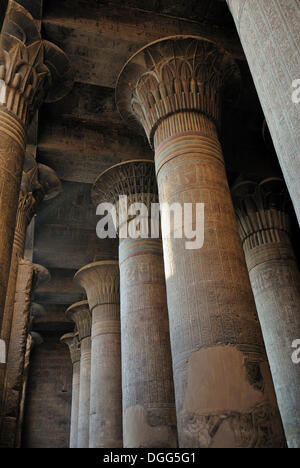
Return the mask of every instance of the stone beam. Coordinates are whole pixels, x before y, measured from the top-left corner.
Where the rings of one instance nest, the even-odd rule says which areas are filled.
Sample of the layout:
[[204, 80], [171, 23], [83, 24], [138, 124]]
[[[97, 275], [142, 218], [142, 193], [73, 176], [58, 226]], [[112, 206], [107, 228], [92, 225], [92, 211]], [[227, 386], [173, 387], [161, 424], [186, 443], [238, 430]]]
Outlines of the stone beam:
[[48, 9], [46, 8], [43, 20], [43, 34], [50, 40], [55, 38], [57, 44], [64, 49], [71, 59], [76, 61], [76, 72], [75, 81], [109, 87], [115, 87], [117, 77], [122, 66], [133, 53], [146, 44], [162, 37], [177, 34], [193, 34], [201, 36], [219, 43], [230, 52], [236, 58], [243, 58], [243, 53], [236, 32], [231, 35], [211, 25], [156, 14], [149, 12], [129, 8], [100, 5], [95, 2], [91, 4], [76, 5], [76, 18], [74, 14], [74, 2], [69, 1], [65, 2], [52, 2]]
[[148, 159], [153, 159], [153, 153], [146, 145], [143, 138], [139, 138], [132, 134], [120, 134], [117, 130], [110, 127], [101, 128], [89, 126], [84, 126], [80, 123], [67, 124], [64, 122], [55, 121], [57, 122], [49, 122], [41, 130], [38, 147], [39, 155], [39, 160], [45, 164], [49, 162], [51, 166], [57, 173], [60, 179], [75, 182], [94, 183], [97, 175], [112, 165], [127, 160], [134, 158], [138, 159], [142, 157]]

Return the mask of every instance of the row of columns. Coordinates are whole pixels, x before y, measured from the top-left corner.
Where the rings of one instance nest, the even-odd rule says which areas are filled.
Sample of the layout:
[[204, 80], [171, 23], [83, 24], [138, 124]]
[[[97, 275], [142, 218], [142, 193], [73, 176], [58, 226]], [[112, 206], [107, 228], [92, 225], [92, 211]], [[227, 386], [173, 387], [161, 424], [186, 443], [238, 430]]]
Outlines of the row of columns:
[[[251, 446], [260, 447], [285, 445], [274, 391], [241, 242], [228, 186], [218, 132], [222, 99], [226, 96], [226, 89], [238, 81], [238, 69], [230, 56], [211, 42], [195, 37], [174, 37], [155, 42], [135, 54], [125, 66], [118, 81], [117, 102], [121, 114], [139, 129], [143, 128], [155, 153], [155, 163], [160, 203], [206, 203], [205, 240], [203, 249], [191, 251], [185, 250], [185, 240], [173, 237], [163, 240], [166, 291], [157, 295], [156, 288], [151, 286], [152, 268], [159, 268], [159, 244], [126, 240], [120, 241], [121, 326], [123, 413], [123, 438], [126, 446], [156, 445], [158, 438], [173, 447], [175, 437], [170, 364], [171, 360], [165, 331], [167, 318], [163, 295], [167, 298], [179, 445], [183, 447]], [[30, 14], [11, 0], [2, 31], [0, 126], [0, 190], [6, 196], [0, 198], [1, 227], [0, 232], [0, 313], [2, 318], [10, 265], [19, 190], [25, 150], [26, 131], [32, 114], [47, 93], [51, 99], [60, 97], [69, 89], [70, 67], [63, 53], [54, 46], [42, 40]], [[251, 251], [259, 236], [272, 239], [277, 249], [285, 230], [280, 228], [280, 237], [268, 225], [264, 236], [260, 225], [257, 232], [250, 230], [250, 237], [243, 241], [258, 311], [266, 308], [257, 284], [261, 263], [278, 262], [278, 253], [270, 254], [266, 262], [253, 261], [254, 252], [247, 253], [251, 242]], [[240, 27], [243, 18], [251, 19], [261, 9], [243, 1], [229, 0], [254, 76], [255, 68], [251, 64], [251, 42], [243, 39], [248, 29]], [[297, 446], [299, 420], [282, 416], [289, 446]], [[287, 141], [284, 126], [275, 125], [276, 114], [271, 115], [267, 106], [263, 106], [274, 140]], [[285, 143], [277, 146], [283, 169], [290, 166], [297, 175], [297, 159], [292, 150], [286, 155], [281, 150]], [[282, 377], [277, 377], [278, 369], [274, 363], [273, 374], [281, 413], [290, 412], [296, 390], [291, 395], [288, 411], [281, 405]], [[93, 386], [89, 393], [85, 384], [79, 394], [79, 403], [88, 411], [88, 396], [94, 394], [99, 400], [100, 388]], [[17, 41], [12, 32], [23, 14], [27, 27], [26, 42]], [[116, 182], [117, 191], [103, 194], [96, 183], [94, 199], [109, 200], [118, 193], [124, 195], [124, 187]], [[89, 349], [85, 340], [83, 350], [82, 380], [88, 381]], [[290, 171], [284, 171], [296, 210], [300, 207], [297, 197], [297, 186], [289, 177]], [[56, 77], [50, 76], [55, 67], [47, 68], [46, 63], [59, 56], [61, 70]], [[132, 299], [137, 292], [136, 282], [148, 292], [138, 305]], [[148, 194], [134, 183], [130, 188], [129, 195]], [[268, 336], [274, 334], [263, 330], [269, 357], [273, 354]], [[165, 356], [162, 361], [151, 362], [153, 348], [158, 356]], [[298, 386], [295, 368], [291, 368], [291, 382]], [[49, 92], [49, 83], [56, 80], [55, 96]], [[150, 384], [153, 374], [159, 391], [155, 393]], [[284, 10], [288, 15], [297, 6], [290, 0], [290, 6]], [[285, 24], [291, 36], [292, 24], [286, 17]], [[259, 312], [261, 324], [264, 329], [264, 313]], [[294, 322], [299, 325], [299, 315], [295, 314]], [[162, 226], [168, 221], [162, 213]], [[133, 427], [132, 421], [137, 421], [139, 430]], [[296, 272], [292, 275], [297, 289]], [[147, 322], [153, 327], [150, 335]], [[77, 445], [80, 438], [77, 426]], [[287, 338], [295, 332], [287, 331]], [[93, 382], [93, 355], [91, 373]], [[157, 324], [158, 319], [162, 320], [160, 328]], [[117, 174], [123, 176], [120, 167]], [[90, 287], [86, 286], [88, 298]], [[281, 282], [282, 272], [277, 277]]]
[[[290, 355], [292, 337], [299, 329], [299, 299], [298, 272], [288, 239], [285, 216], [273, 203], [268, 207], [259, 203], [241, 215], [237, 204], [239, 228], [227, 181], [221, 145], [218, 137], [221, 103], [229, 86], [239, 80], [237, 67], [231, 57], [211, 42], [194, 37], [175, 37], [158, 41], [144, 48], [131, 58], [122, 71], [117, 86], [117, 104], [122, 115], [137, 129], [143, 127], [155, 152], [156, 177], [149, 161], [133, 161], [117, 165], [99, 176], [92, 193], [94, 203], [111, 202], [118, 208], [118, 195], [127, 195], [128, 203], [143, 202], [148, 206], [157, 199], [154, 182], [157, 178], [160, 203], [205, 203], [205, 240], [202, 249], [186, 250], [185, 239], [177, 238], [176, 225], [170, 238], [163, 237], [164, 265], [160, 241], [156, 239], [120, 239], [119, 251], [121, 324], [122, 411], [123, 441], [125, 447], [171, 447], [176, 445], [176, 417], [179, 447], [282, 447], [285, 442], [272, 379], [265, 350], [266, 344], [286, 435], [289, 446], [299, 446], [297, 401], [299, 377]], [[86, 289], [88, 300], [91, 281], [82, 277], [96, 265], [90, 265], [77, 274], [77, 279]], [[264, 268], [272, 268], [273, 281], [260, 287], [265, 280]], [[106, 393], [103, 383], [96, 390], [98, 400]], [[278, 324], [284, 330], [281, 341], [277, 342]], [[172, 380], [175, 387], [176, 416], [174, 410]], [[163, 228], [168, 221], [163, 210], [161, 220]], [[289, 385], [288, 403], [282, 398]], [[285, 272], [277, 266], [279, 261], [284, 263]]]

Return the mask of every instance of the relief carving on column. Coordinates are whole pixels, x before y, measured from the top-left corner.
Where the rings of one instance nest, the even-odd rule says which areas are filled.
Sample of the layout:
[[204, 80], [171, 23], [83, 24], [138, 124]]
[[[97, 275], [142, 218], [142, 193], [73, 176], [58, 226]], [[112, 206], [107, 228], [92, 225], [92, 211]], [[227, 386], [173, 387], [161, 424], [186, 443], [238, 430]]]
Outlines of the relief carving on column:
[[[187, 112], [192, 112], [205, 115], [215, 123], [219, 124], [220, 114], [221, 95], [229, 81], [231, 84], [239, 82], [239, 72], [236, 64], [229, 54], [217, 47], [214, 43], [196, 36], [175, 36], [154, 42], [142, 49], [129, 60], [122, 70], [117, 85], [117, 104], [120, 112], [123, 117], [140, 129], [136, 121], [140, 122], [146, 133], [151, 144], [156, 129], [161, 122], [171, 115]], [[186, 123], [179, 121], [178, 126], [184, 128]]]

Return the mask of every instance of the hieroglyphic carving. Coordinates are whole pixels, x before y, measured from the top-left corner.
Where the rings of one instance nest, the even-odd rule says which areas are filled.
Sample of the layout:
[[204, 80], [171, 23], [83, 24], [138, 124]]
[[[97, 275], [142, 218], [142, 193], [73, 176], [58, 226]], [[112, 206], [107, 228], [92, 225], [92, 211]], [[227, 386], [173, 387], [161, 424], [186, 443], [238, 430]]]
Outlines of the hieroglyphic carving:
[[[156, 446], [160, 435], [160, 443], [162, 447], [177, 447], [177, 436], [173, 377], [169, 336], [169, 326], [161, 239], [140, 239], [134, 240], [129, 238], [121, 242], [120, 247], [121, 320], [122, 355], [123, 371], [122, 388], [123, 392], [124, 442], [125, 447], [139, 447]], [[142, 410], [144, 418], [138, 417]], [[138, 425], [138, 430], [134, 431], [134, 426]]]
[[225, 412], [221, 414], [185, 415], [183, 422], [184, 430], [188, 435], [187, 440], [188, 447], [213, 448], [217, 447], [216, 440], [223, 437], [226, 442], [223, 446], [225, 448], [255, 448], [266, 447], [286, 448], [282, 438], [278, 437], [281, 430], [281, 423], [278, 417], [278, 413], [274, 412], [274, 407], [262, 404], [256, 406], [247, 413], [237, 413]]

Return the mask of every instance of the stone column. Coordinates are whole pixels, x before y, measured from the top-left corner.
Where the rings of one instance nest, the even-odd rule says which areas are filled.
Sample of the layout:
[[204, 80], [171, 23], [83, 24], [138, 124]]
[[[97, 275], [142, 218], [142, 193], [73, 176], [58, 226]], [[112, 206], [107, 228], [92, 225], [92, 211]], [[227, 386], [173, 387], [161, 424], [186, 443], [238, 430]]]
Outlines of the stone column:
[[90, 409], [90, 390], [91, 368], [91, 313], [90, 313], [88, 301], [81, 301], [69, 307], [66, 312], [67, 317], [75, 322], [78, 332], [78, 336], [80, 344], [81, 353], [80, 364], [80, 384], [79, 399], [78, 422], [78, 448], [89, 448], [89, 431]]
[[91, 335], [92, 343], [91, 370], [90, 435], [89, 448], [119, 448], [123, 446], [122, 435], [122, 396], [121, 373], [120, 314], [119, 269], [117, 261], [107, 261], [95, 262], [84, 267], [76, 273], [75, 279], [86, 291], [92, 318], [92, 328]]
[[300, 188], [299, 184], [300, 172], [300, 160], [299, 156], [300, 138], [300, 57], [299, 48], [300, 38], [299, 27], [300, 19], [299, 0], [227, 0], [230, 9], [236, 24], [244, 50], [270, 131], [281, 166], [298, 218], [300, 223]]
[[[209, 41], [195, 37], [180, 36], [160, 40], [144, 48], [131, 58], [122, 71], [117, 87], [117, 103], [122, 115], [134, 124], [140, 122], [154, 148], [160, 203], [171, 203], [203, 203], [205, 215], [204, 230], [204, 244], [189, 250], [181, 233], [180, 222], [171, 232], [171, 236], [163, 238], [164, 255], [179, 436], [180, 447], [279, 447], [285, 444], [281, 422], [254, 301], [227, 180], [218, 132], [222, 97], [230, 97], [227, 84], [234, 85], [238, 76], [237, 68], [231, 56]], [[202, 232], [201, 219], [196, 220], [195, 207], [190, 226]], [[162, 214], [162, 231], [164, 231], [168, 217], [165, 209]], [[184, 229], [189, 227], [184, 219]]]
[[71, 333], [63, 336], [60, 340], [64, 343], [69, 347], [73, 368], [72, 396], [71, 416], [70, 431], [70, 448], [78, 448], [78, 421], [79, 403], [80, 381], [80, 344], [78, 338], [78, 333]]
[[[0, 447], [14, 447], [15, 438], [15, 423], [17, 415], [18, 403], [18, 391], [14, 392], [13, 386], [8, 393], [6, 391], [10, 385], [7, 381], [8, 376], [6, 373], [8, 357], [6, 350], [5, 363], [3, 367], [3, 373], [0, 380], [2, 398], [1, 403], [0, 434]], [[18, 271], [16, 304], [16, 308], [21, 307], [25, 317], [30, 315], [31, 295], [34, 284], [34, 269], [32, 263], [22, 259], [20, 262]], [[18, 375], [22, 364], [17, 361], [18, 356], [16, 356], [11, 363], [10, 374], [13, 378]], [[18, 387], [19, 382], [15, 382]], [[5, 383], [5, 392], [4, 389], [4, 381]]]
[[290, 228], [288, 195], [283, 181], [277, 178], [270, 178], [258, 183], [251, 181], [244, 181], [237, 184], [233, 189], [233, 193], [239, 225], [240, 235], [242, 240], [251, 282], [271, 369], [280, 410], [289, 448], [300, 448], [300, 367], [292, 362], [291, 356], [293, 351], [292, 346], [293, 341], [300, 338], [300, 276], [294, 252], [289, 238]]
[[[151, 203], [158, 203], [157, 188], [154, 163], [150, 161], [138, 160], [122, 163], [114, 166], [99, 176], [93, 190], [93, 199], [96, 204], [103, 202], [111, 202], [118, 208], [120, 195], [127, 195], [128, 207], [133, 203], [144, 203], [148, 213], [140, 213], [141, 223], [145, 222], [148, 227], [149, 238], [120, 238], [119, 253], [120, 275], [122, 368], [123, 414], [123, 435], [124, 447], [131, 448], [149, 447], [166, 448], [177, 447], [177, 429], [169, 330], [169, 325], [161, 238], [150, 239], [151, 215]], [[119, 237], [121, 233], [123, 220], [119, 218]], [[130, 221], [127, 227], [130, 229]]]
[[16, 439], [15, 448], [21, 448], [22, 438], [22, 432], [24, 416], [26, 398], [26, 394], [29, 374], [30, 363], [30, 359], [31, 353], [34, 347], [39, 346], [43, 343], [43, 339], [40, 334], [32, 331], [27, 335], [26, 346], [23, 376], [22, 392], [20, 404], [20, 409], [19, 414], [17, 431], [16, 435]]
[[63, 97], [70, 88], [72, 77], [69, 61], [62, 51], [56, 46], [42, 39], [36, 24], [30, 13], [17, 3], [10, 0], [0, 38], [0, 194], [0, 216], [1, 220], [0, 231], [0, 327], [2, 322], [15, 228], [16, 216], [24, 158], [27, 129], [34, 113], [45, 99], [49, 101], [54, 101]]
[[2, 405], [2, 415], [0, 441], [0, 446], [14, 448], [16, 443], [16, 440], [22, 393], [26, 347], [30, 324], [30, 320], [31, 304], [34, 288], [43, 283], [50, 280], [50, 275], [47, 269], [40, 265], [33, 264], [21, 258], [19, 265], [16, 286], [13, 320], [7, 359]]

